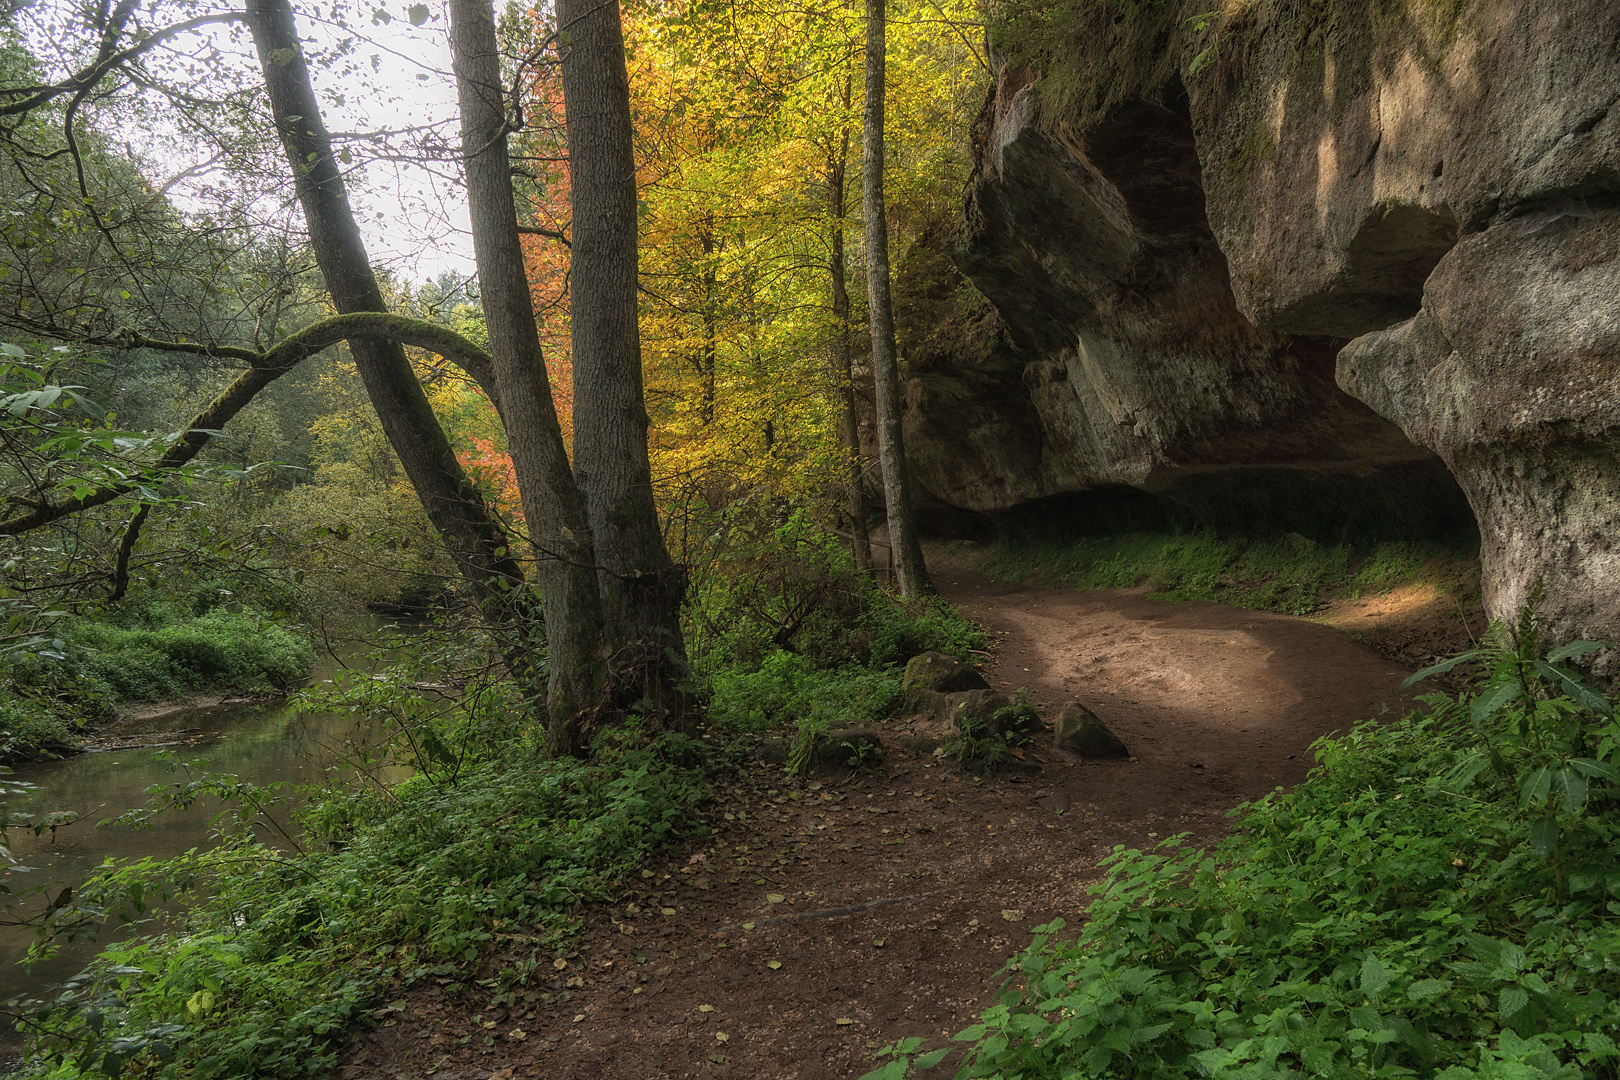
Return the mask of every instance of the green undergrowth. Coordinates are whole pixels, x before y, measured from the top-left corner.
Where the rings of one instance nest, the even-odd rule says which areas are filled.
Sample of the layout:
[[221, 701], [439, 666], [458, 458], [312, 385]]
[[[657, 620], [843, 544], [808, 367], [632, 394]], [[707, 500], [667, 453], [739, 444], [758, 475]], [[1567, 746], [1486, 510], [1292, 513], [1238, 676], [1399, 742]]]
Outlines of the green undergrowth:
[[[1058, 922], [1037, 929], [1032, 945], [1012, 958], [1002, 999], [954, 1039], [969, 1046], [958, 1076], [1141, 1078], [1399, 1077], [1610, 1080], [1620, 1074], [1620, 730], [1609, 702], [1564, 663], [1596, 647], [1584, 642], [1542, 655], [1532, 619], [1494, 628], [1484, 648], [1470, 655], [1487, 673], [1460, 696], [1429, 695], [1422, 710], [1392, 724], [1369, 723], [1315, 746], [1319, 765], [1297, 792], [1274, 794], [1237, 810], [1238, 832], [1212, 852], [1188, 852], [1174, 839], [1150, 853], [1116, 848], [1077, 934]], [[929, 1051], [914, 1037], [886, 1049], [892, 1060], [866, 1080], [899, 1080], [912, 1067], [936, 1067], [951, 1047]]]
[[932, 599], [906, 601], [857, 569], [840, 539], [816, 527], [807, 514], [797, 512], [753, 525], [748, 543], [737, 542], [726, 571], [699, 579], [690, 616], [692, 652], [711, 692], [709, 719], [719, 730], [755, 733], [778, 728], [793, 729], [797, 742], [806, 745], [833, 724], [870, 722], [891, 716], [899, 700], [904, 663], [929, 649], [962, 656], [988, 645], [985, 634], [948, 604]]
[[1063, 542], [1002, 541], [983, 554], [969, 555], [987, 574], [1017, 582], [1089, 590], [1146, 587], [1156, 599], [1205, 601], [1298, 615], [1310, 615], [1335, 599], [1378, 594], [1407, 583], [1430, 582], [1469, 610], [1479, 605], [1478, 554], [1436, 544], [1394, 542], [1371, 545], [1321, 544], [1295, 533], [1268, 539], [1227, 539], [1204, 533], [1180, 534], [1141, 534], [1075, 539]]
[[[10, 1007], [34, 1028], [35, 1076], [290, 1077], [326, 1075], [336, 1064], [336, 1042], [380, 1002], [379, 995], [427, 976], [470, 978], [475, 962], [497, 943], [530, 952], [546, 966], [578, 903], [602, 897], [652, 853], [708, 831], [691, 811], [707, 794], [705, 765], [715, 757], [706, 744], [670, 734], [648, 742], [627, 736], [601, 746], [595, 761], [543, 760], [521, 740], [487, 748], [474, 763], [449, 749], [452, 734], [423, 723], [414, 739], [429, 770], [396, 786], [329, 792], [306, 813], [303, 833], [258, 840], [253, 829], [235, 831], [218, 846], [170, 860], [146, 860], [110, 871], [86, 884], [57, 915], [57, 923], [140, 917], [156, 904], [180, 902], [183, 910], [164, 934], [112, 945], [50, 1001]], [[204, 794], [225, 795], [251, 813], [264, 806], [270, 794], [227, 777], [202, 775], [172, 787], [168, 798], [179, 805]]]
[[200, 615], [183, 614], [163, 605], [96, 618], [68, 617], [54, 621], [49, 642], [31, 651], [16, 652], [0, 660], [0, 761], [26, 760], [74, 749], [84, 727], [112, 719], [121, 704], [181, 699], [204, 691], [267, 692], [284, 690], [309, 671], [315, 656], [307, 638], [297, 629], [238, 604], [216, 608]]

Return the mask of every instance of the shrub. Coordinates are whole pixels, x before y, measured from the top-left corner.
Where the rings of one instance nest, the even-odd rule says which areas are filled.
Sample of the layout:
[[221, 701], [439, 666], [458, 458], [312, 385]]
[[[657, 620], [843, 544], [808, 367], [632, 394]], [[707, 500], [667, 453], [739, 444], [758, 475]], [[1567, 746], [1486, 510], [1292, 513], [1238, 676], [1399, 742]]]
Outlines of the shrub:
[[[1240, 808], [1239, 833], [1210, 854], [1185, 852], [1174, 839], [1150, 854], [1117, 848], [1077, 936], [1064, 937], [1062, 920], [1045, 927], [1008, 966], [1015, 983], [957, 1040], [970, 1043], [965, 1075], [1161, 1078], [1275, 1076], [1612, 1077], [1620, 1060], [1620, 868], [1617, 864], [1620, 729], [1609, 702], [1563, 663], [1595, 646], [1584, 642], [1540, 656], [1534, 620], [1525, 617], [1466, 658], [1489, 666], [1477, 687], [1459, 696], [1430, 695], [1426, 710], [1387, 726], [1365, 723], [1345, 738], [1317, 743], [1318, 767], [1302, 788]], [[909, 1039], [886, 1049], [895, 1059], [871, 1076], [903, 1077], [909, 1064], [935, 1065], [943, 1051], [917, 1057], [923, 1040]]]
[[[309, 852], [277, 850], [242, 830], [214, 850], [114, 869], [84, 885], [73, 904], [80, 914], [137, 916], [150, 903], [179, 895], [189, 903], [172, 934], [113, 945], [50, 1003], [35, 1003], [36, 1051], [54, 1076], [115, 1075], [126, 1069], [145, 1077], [288, 1077], [325, 1075], [336, 1063], [335, 1043], [390, 981], [450, 972], [444, 963], [473, 961], [503, 933], [518, 932], [537, 944], [564, 928], [567, 908], [602, 895], [654, 850], [707, 829], [689, 811], [706, 793], [703, 774], [671, 763], [685, 753], [676, 735], [644, 747], [606, 747], [595, 762], [541, 761], [518, 744], [445, 784], [420, 776], [385, 793], [342, 794], [309, 816], [311, 821], [346, 842]], [[251, 808], [264, 804], [265, 792], [247, 790], [230, 776], [206, 776], [174, 787], [176, 806], [203, 793], [229, 795]]]

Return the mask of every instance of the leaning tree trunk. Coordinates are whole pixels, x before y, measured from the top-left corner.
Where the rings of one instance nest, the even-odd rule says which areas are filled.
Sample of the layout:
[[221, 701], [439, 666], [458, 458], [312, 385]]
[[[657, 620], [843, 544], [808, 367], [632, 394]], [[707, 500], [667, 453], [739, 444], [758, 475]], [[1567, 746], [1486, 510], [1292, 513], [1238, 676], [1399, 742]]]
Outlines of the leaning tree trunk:
[[[458, 568], [491, 618], [518, 628], [520, 641], [506, 651], [520, 680], [532, 677], [533, 656], [526, 639], [522, 570], [509, 551], [508, 540], [461, 467], [399, 342], [358, 339], [350, 341], [351, 353], [388, 440]], [[278, 133], [290, 163], [318, 265], [338, 314], [387, 311], [362, 241], [302, 55], [293, 12], [287, 0], [247, 0], [247, 20], [257, 50]]]
[[681, 723], [685, 705], [672, 687], [673, 667], [684, 666], [685, 657], [678, 612], [686, 589], [686, 569], [673, 563], [662, 539], [652, 490], [637, 313], [637, 192], [627, 74], [618, 0], [558, 0], [556, 9], [562, 47], [561, 66], [573, 205], [570, 282], [575, 431], [574, 466], [600, 566], [598, 580], [615, 668], [627, 677], [624, 691], [645, 698], [656, 718]]
[[551, 750], [555, 755], [581, 751], [605, 691], [601, 609], [590, 528], [567, 456], [543, 358], [523, 258], [509, 161], [507, 116], [491, 0], [450, 0], [451, 41], [461, 117], [462, 144], [479, 285], [507, 439], [541, 583], [550, 667], [548, 702]]
[[854, 378], [844, 230], [846, 215], [846, 174], [848, 155], [848, 135], [846, 130], [828, 164], [828, 206], [831, 227], [829, 268], [831, 289], [833, 324], [832, 346], [834, 375], [838, 383], [842, 416], [843, 438], [847, 454], [846, 504], [852, 530], [852, 552], [857, 567], [864, 571], [871, 566], [870, 538], [859, 433], [859, 418]]
[[878, 442], [884, 481], [889, 537], [902, 596], [910, 598], [933, 593], [915, 524], [903, 443], [898, 369], [890, 288], [887, 224], [883, 189], [886, 37], [884, 0], [867, 0], [867, 39], [863, 144], [863, 211], [865, 222], [867, 279]]

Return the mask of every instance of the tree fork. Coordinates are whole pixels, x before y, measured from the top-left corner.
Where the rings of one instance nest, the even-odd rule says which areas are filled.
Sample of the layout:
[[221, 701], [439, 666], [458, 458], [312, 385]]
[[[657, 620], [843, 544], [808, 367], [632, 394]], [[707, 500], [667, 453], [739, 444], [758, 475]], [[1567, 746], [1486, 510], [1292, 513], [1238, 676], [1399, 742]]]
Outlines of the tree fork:
[[528, 529], [536, 545], [550, 663], [548, 688], [549, 748], [554, 755], [582, 751], [589, 719], [601, 705], [605, 686], [602, 623], [591, 531], [566, 452], [545, 365], [524, 264], [510, 167], [507, 116], [491, 0], [451, 0], [449, 7], [453, 61], [460, 108], [462, 144], [480, 292], [489, 338], [493, 375], [503, 404], [503, 419]]
[[669, 677], [669, 667], [684, 667], [686, 657], [678, 613], [687, 587], [686, 569], [673, 563], [663, 542], [652, 488], [637, 311], [637, 197], [629, 93], [618, 0], [557, 0], [557, 20], [568, 36], [560, 62], [573, 203], [571, 247], [571, 329], [575, 384], [575, 472], [601, 569], [597, 575], [606, 631], [624, 697], [647, 700], [664, 723], [683, 724], [686, 702]]
[[[399, 343], [358, 338], [350, 350], [385, 433], [435, 528], [482, 606], [496, 622], [513, 622], [526, 634], [529, 615], [515, 594], [523, 591], [523, 576], [505, 535], [461, 467]], [[287, 0], [248, 0], [247, 18], [270, 100], [275, 124], [290, 164], [318, 266], [338, 313], [386, 312], [386, 307], [360, 236], [303, 57], [293, 12]], [[527, 681], [533, 669], [525, 646], [522, 656], [507, 652], [519, 678]]]

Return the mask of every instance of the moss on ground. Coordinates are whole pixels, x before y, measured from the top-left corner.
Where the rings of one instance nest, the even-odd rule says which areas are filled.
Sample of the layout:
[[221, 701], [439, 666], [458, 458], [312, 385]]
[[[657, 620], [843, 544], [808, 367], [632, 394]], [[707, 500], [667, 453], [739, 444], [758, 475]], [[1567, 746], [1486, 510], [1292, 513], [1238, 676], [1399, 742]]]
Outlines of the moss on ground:
[[1480, 586], [1477, 550], [1420, 542], [1385, 542], [1362, 545], [1318, 543], [1293, 532], [1270, 538], [1232, 539], [1209, 533], [1137, 533], [1126, 535], [1054, 540], [1003, 541], [985, 550], [964, 554], [984, 573], [1021, 583], [1091, 590], [1147, 587], [1153, 597], [1176, 601], [1199, 600], [1296, 615], [1310, 615], [1335, 600], [1380, 594], [1410, 583], [1429, 583], [1470, 610], [1479, 606]]

